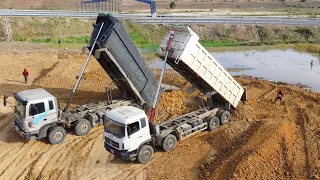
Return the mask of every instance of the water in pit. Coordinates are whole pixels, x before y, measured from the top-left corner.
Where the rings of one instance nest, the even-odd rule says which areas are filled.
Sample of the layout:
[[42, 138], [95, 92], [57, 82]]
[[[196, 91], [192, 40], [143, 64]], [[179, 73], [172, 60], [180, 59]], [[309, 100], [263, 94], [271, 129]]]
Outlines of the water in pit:
[[[215, 59], [225, 68], [233, 75], [250, 75], [256, 77], [262, 77], [268, 80], [277, 81], [287, 82], [293, 84], [301, 83], [308, 86], [312, 89], [316, 91], [320, 91], [320, 57], [307, 53], [296, 52], [296, 51], [289, 49], [285, 50], [281, 50], [271, 49], [273, 50], [262, 51], [258, 51], [254, 50], [250, 51], [227, 52], [215, 53], [212, 54]], [[152, 61], [149, 65], [150, 68], [158, 68], [162, 67], [162, 61], [158, 59]], [[313, 65], [311, 68], [311, 62], [313, 59]]]

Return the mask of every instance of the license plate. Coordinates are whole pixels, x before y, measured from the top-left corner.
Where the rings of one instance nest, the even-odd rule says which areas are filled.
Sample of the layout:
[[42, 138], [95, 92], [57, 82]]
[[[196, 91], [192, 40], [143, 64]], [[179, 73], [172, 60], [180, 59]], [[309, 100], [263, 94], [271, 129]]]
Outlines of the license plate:
[[113, 155], [114, 154], [114, 150], [112, 149], [110, 149], [110, 151]]

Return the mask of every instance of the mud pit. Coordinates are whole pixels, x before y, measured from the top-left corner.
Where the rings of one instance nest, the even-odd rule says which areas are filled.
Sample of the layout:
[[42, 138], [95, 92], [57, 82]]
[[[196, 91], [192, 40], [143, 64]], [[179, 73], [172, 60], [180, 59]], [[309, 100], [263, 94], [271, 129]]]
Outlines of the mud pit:
[[[299, 179], [303, 178], [316, 179], [320, 177], [320, 94], [308, 91], [304, 91], [292, 86], [273, 84], [269, 82], [252, 78], [236, 78], [240, 83], [247, 86], [249, 101], [247, 105], [240, 104], [238, 110], [232, 114], [232, 122], [213, 132], [201, 132], [179, 143], [174, 151], [167, 153], [161, 151], [157, 152], [153, 160], [146, 165], [123, 161], [114, 157], [107, 152], [103, 146], [102, 126], [93, 128], [89, 135], [82, 137], [76, 136], [72, 130], [69, 131], [65, 142], [59, 145], [51, 145], [45, 140], [37, 141], [33, 140], [26, 142], [15, 132], [12, 125], [14, 117], [10, 108], [3, 107], [1, 98], [0, 113], [0, 179], [123, 179], [250, 179], [254, 178], [281, 179], [290, 178]], [[67, 101], [86, 56], [75, 53], [50, 50], [46, 52], [28, 50], [0, 53], [0, 70], [2, 74], [0, 81], [0, 95], [36, 87], [43, 87], [57, 97], [63, 106]], [[109, 83], [109, 79], [97, 62], [92, 58], [75, 97], [72, 106], [97, 100], [103, 100], [105, 96], [105, 86]], [[180, 90], [170, 93], [165, 93], [160, 100], [156, 118], [170, 118], [198, 107], [191, 96]], [[283, 87], [285, 95], [285, 102], [284, 106], [274, 105], [272, 102], [278, 87]], [[183, 88], [187, 85], [186, 81], [172, 73], [164, 78], [166, 81]], [[22, 69], [27, 67], [31, 76], [27, 85], [23, 84]]]

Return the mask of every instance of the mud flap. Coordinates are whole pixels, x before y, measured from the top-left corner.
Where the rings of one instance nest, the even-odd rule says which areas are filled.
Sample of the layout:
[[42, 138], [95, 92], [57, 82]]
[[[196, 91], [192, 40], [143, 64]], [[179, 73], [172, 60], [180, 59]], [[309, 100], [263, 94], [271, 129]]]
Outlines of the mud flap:
[[244, 91], [242, 97], [241, 96], [241, 101], [245, 104], [246, 104], [248, 100], [247, 97], [247, 88], [245, 87], [243, 87]]

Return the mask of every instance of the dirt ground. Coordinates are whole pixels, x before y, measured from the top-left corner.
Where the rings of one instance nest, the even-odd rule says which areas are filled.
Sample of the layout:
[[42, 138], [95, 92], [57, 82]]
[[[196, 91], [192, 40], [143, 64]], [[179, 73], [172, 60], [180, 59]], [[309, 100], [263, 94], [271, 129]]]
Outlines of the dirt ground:
[[[240, 103], [237, 110], [232, 113], [232, 121], [216, 130], [211, 132], [201, 132], [179, 143], [174, 151], [166, 153], [159, 150], [152, 161], [145, 165], [121, 160], [108, 153], [103, 146], [102, 126], [93, 128], [87, 136], [79, 137], [70, 130], [65, 141], [58, 145], [51, 145], [45, 140], [38, 140], [24, 141], [13, 128], [14, 115], [9, 107], [4, 107], [0, 99], [0, 179], [255, 179], [320, 179], [320, 93], [303, 90], [289, 85], [282, 85], [247, 77], [238, 77], [237, 80], [243, 85], [247, 85], [249, 102], [245, 105]], [[0, 69], [1, 73], [0, 84], [0, 96], [27, 89], [39, 87], [44, 88], [57, 97], [63, 106], [67, 101], [80, 70], [87, 56], [76, 52], [52, 50], [43, 51], [22, 48], [14, 51], [0, 51]], [[188, 83], [173, 73], [165, 77], [165, 82], [181, 87], [181, 90], [165, 93], [160, 100], [156, 118], [161, 119], [167, 119], [192, 110], [198, 108], [192, 96], [183, 91]], [[110, 81], [95, 59], [91, 59], [73, 102], [72, 107], [84, 103], [105, 99], [105, 88]], [[273, 100], [279, 87], [284, 89], [285, 97], [283, 105], [273, 104]], [[28, 68], [30, 75], [29, 84], [23, 84], [22, 68]]]

